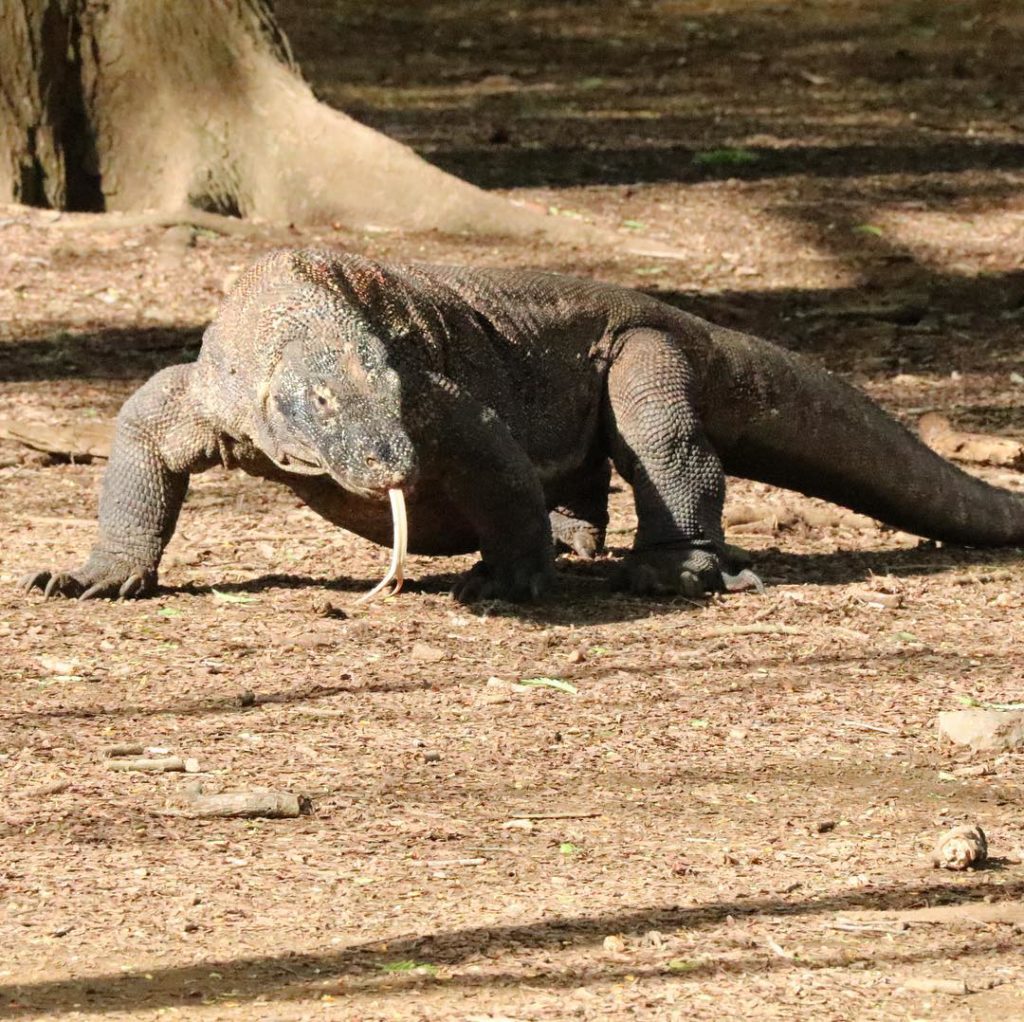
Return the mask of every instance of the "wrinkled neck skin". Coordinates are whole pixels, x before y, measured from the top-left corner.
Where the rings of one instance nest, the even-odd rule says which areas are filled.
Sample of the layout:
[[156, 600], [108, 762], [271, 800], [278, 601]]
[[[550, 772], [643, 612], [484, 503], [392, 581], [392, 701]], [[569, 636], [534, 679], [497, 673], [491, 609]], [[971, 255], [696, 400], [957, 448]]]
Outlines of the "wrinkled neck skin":
[[331, 292], [309, 286], [276, 291], [261, 307], [254, 309], [244, 293], [240, 318], [237, 297], [231, 295], [207, 332], [197, 368], [198, 387], [218, 426], [234, 440], [253, 444], [282, 471], [304, 475], [328, 475], [346, 489], [361, 496], [384, 500], [391, 489], [410, 490], [418, 475], [414, 446], [404, 427], [402, 380], [390, 363], [394, 352], [358, 309]]

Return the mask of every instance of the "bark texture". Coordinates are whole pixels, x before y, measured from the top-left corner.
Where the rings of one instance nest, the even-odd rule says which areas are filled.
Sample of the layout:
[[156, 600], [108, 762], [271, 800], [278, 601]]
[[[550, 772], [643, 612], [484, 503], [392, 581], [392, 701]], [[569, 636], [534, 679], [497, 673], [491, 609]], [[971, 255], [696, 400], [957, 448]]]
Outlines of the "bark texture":
[[532, 212], [445, 173], [400, 144], [317, 101], [299, 75], [267, 0], [4, 0], [0, 7], [0, 200], [75, 210], [174, 211], [190, 206], [217, 212], [295, 223], [337, 220], [351, 226], [374, 224], [399, 228], [525, 234], [539, 231], [551, 238], [578, 239], [588, 228]]

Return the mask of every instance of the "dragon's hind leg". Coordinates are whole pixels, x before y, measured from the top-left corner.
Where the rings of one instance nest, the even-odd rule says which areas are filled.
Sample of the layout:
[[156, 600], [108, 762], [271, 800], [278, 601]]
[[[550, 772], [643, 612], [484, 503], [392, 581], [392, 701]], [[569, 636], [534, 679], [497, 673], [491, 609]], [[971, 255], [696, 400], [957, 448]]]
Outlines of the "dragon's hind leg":
[[616, 584], [637, 593], [699, 595], [707, 591], [760, 587], [759, 579], [737, 561], [735, 551], [725, 545], [721, 521], [726, 482], [721, 463], [703, 430], [697, 410], [691, 365], [669, 335], [650, 329], [635, 329], [625, 336], [608, 378], [609, 441], [616, 468], [633, 488], [638, 524], [634, 545]]

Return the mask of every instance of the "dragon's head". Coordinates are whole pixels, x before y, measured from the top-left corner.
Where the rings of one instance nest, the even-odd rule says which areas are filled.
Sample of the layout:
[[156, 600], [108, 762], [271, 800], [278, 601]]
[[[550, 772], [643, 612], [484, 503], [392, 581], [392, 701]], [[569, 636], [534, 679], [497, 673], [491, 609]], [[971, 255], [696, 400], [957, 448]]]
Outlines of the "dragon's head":
[[345, 489], [361, 495], [384, 498], [390, 489], [408, 489], [416, 479], [416, 460], [413, 444], [403, 424], [401, 379], [388, 362], [386, 345], [359, 323], [340, 324], [334, 320], [327, 339], [319, 328], [286, 343], [273, 373], [259, 391], [259, 417], [267, 431], [260, 445], [282, 467], [296, 471], [323, 470]]
[[[223, 303], [204, 340], [199, 364], [212, 414], [230, 434], [249, 439], [278, 466], [291, 473], [328, 474], [342, 487], [360, 495], [384, 498], [389, 489], [410, 489], [417, 474], [414, 447], [404, 425], [402, 380], [391, 362], [398, 355], [383, 328], [372, 322], [329, 253], [281, 250], [263, 257], [243, 274]], [[395, 333], [406, 333], [402, 323], [394, 323]]]

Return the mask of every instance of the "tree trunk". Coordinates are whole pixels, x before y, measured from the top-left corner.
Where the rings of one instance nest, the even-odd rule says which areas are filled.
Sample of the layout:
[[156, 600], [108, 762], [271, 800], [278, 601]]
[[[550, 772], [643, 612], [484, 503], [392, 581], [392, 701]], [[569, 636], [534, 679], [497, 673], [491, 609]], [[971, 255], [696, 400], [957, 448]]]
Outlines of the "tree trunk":
[[318, 102], [300, 77], [265, 0], [0, 0], [0, 200], [72, 210], [153, 210], [170, 213], [191, 206], [216, 212], [294, 223], [341, 221], [345, 224], [504, 234], [542, 233], [553, 238], [580, 240], [587, 227], [535, 213], [460, 180], [425, 162], [410, 149]]

